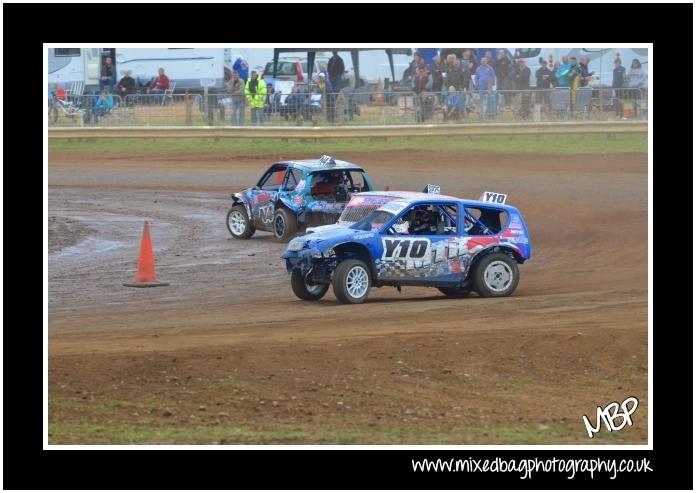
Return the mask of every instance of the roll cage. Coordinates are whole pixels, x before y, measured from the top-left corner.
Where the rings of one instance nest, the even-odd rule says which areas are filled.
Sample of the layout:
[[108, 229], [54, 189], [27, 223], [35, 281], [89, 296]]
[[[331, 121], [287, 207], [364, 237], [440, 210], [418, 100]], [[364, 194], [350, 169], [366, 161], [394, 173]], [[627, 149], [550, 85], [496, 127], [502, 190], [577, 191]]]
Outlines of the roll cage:
[[[485, 205], [478, 205], [475, 207], [483, 212], [479, 219], [467, 209], [475, 206], [460, 202], [456, 202], [444, 200], [434, 200], [432, 201], [423, 201], [413, 202], [396, 214], [380, 228], [379, 234], [387, 234], [394, 225], [417, 206], [425, 206], [430, 205], [437, 206], [440, 212], [446, 215], [453, 223], [457, 225], [457, 235], [464, 236], [471, 234], [476, 235], [494, 235], [505, 229], [500, 225], [500, 221], [495, 216], [506, 211], [502, 209]], [[458, 217], [454, 217], [450, 212], [446, 206], [454, 206], [456, 207]], [[468, 222], [472, 225], [466, 228], [466, 222]]]

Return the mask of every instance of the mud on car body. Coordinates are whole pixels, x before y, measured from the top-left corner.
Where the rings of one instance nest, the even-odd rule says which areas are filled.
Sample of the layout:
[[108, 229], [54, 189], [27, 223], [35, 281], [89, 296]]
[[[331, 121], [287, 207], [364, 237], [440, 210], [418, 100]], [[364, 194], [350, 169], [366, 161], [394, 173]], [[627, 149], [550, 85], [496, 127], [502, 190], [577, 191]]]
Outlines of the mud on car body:
[[[401, 286], [427, 286], [437, 288], [448, 297], [466, 297], [473, 291], [484, 297], [510, 296], [517, 287], [519, 279], [518, 265], [531, 258], [531, 244], [526, 224], [518, 209], [504, 204], [506, 198], [504, 194], [485, 192], [479, 200], [467, 200], [436, 194], [401, 192], [399, 196], [381, 205], [359, 221], [349, 226], [328, 228], [293, 239], [283, 254], [293, 290], [298, 297], [305, 300], [320, 300], [332, 283], [336, 298], [345, 303], [360, 303], [366, 299], [371, 287], [393, 286], [400, 290]], [[353, 200], [370, 198], [384, 192], [357, 194]]]
[[345, 161], [335, 160], [327, 155], [317, 160], [284, 161], [273, 164], [264, 174], [254, 187], [232, 194], [233, 203], [227, 215], [227, 226], [231, 235], [239, 240], [251, 237], [256, 230], [273, 232], [277, 239], [287, 241], [299, 231], [309, 226], [329, 225], [337, 221], [353, 194], [373, 190], [373, 185], [369, 177], [362, 167]]

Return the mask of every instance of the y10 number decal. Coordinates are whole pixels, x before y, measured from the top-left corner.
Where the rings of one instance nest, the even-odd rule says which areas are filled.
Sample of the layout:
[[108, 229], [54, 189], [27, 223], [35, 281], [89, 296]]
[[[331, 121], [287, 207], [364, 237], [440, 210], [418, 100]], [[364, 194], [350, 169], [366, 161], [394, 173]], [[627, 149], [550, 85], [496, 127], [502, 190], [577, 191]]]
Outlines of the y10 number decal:
[[494, 203], [499, 204], [505, 204], [507, 198], [507, 194], [489, 192], [485, 191], [482, 195], [480, 200], [486, 202]]
[[387, 260], [391, 259], [404, 258], [419, 259], [425, 256], [429, 249], [430, 243], [430, 239], [420, 239], [416, 240], [404, 239], [395, 239], [383, 238], [383, 251], [382, 260]]

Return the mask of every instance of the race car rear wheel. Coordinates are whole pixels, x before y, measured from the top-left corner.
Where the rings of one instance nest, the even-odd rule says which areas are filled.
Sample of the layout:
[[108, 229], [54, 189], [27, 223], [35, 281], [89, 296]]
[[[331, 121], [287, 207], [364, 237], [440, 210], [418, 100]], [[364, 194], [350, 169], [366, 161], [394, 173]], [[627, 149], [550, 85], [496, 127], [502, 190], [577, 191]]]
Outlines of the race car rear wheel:
[[502, 253], [492, 253], [484, 257], [476, 266], [473, 275], [473, 281], [476, 291], [483, 297], [503, 297], [508, 296], [513, 293], [517, 286], [519, 281], [519, 274], [517, 263], [509, 255]]
[[328, 290], [329, 286], [328, 284], [317, 284], [311, 283], [307, 278], [307, 274], [303, 275], [300, 269], [296, 269], [292, 271], [291, 278], [291, 284], [293, 292], [298, 298], [309, 301], [316, 301], [321, 299], [325, 295]]
[[245, 207], [242, 205], [236, 205], [231, 207], [227, 215], [227, 221], [226, 221], [228, 230], [233, 237], [237, 239], [248, 239], [254, 234], [255, 229], [248, 216]]
[[442, 287], [437, 289], [448, 297], [457, 298], [465, 298], [470, 296], [471, 289], [466, 288], [454, 288]]
[[370, 271], [367, 265], [361, 260], [352, 259], [341, 262], [336, 269], [334, 273], [333, 286], [334, 293], [337, 299], [344, 303], [351, 304], [362, 303], [368, 296], [371, 285]]
[[284, 208], [279, 208], [275, 213], [273, 221], [273, 232], [277, 240], [287, 241], [295, 235], [297, 231], [297, 220], [294, 214], [290, 211]]

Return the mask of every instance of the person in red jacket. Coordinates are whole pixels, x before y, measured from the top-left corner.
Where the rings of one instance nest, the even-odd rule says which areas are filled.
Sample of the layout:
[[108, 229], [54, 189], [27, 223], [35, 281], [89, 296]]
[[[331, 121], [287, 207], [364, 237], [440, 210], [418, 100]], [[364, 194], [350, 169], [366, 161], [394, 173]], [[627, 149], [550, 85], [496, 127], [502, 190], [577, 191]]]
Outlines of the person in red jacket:
[[164, 94], [165, 90], [169, 89], [170, 85], [170, 80], [166, 74], [164, 68], [158, 68], [158, 76], [154, 78], [147, 93], [154, 94]]

